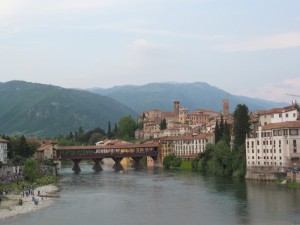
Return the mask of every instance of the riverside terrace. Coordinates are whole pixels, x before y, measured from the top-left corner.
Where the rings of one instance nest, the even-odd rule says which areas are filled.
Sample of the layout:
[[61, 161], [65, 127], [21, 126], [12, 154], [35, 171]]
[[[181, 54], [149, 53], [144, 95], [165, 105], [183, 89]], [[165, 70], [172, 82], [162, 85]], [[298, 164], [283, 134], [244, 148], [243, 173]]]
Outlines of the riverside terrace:
[[96, 163], [93, 168], [96, 171], [101, 171], [102, 169], [100, 163], [103, 158], [112, 158], [115, 163], [113, 167], [116, 171], [124, 170], [120, 163], [123, 158], [130, 157], [134, 160], [134, 166], [138, 168], [141, 166], [140, 161], [143, 157], [147, 157], [148, 156], [153, 158], [153, 160], [157, 160], [158, 154], [158, 147], [159, 147], [157, 143], [145, 143], [143, 144], [131, 144], [109, 145], [81, 146], [58, 146], [56, 149], [57, 154], [57, 158], [62, 161], [65, 160], [72, 160], [74, 164], [72, 170], [76, 173], [81, 171], [79, 164], [81, 160], [92, 160]]

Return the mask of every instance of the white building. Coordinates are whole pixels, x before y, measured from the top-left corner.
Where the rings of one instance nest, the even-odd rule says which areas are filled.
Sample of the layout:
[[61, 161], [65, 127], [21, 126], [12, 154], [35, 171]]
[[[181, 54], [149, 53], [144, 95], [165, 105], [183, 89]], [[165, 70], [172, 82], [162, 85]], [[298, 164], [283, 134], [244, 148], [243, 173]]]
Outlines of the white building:
[[297, 120], [298, 115], [297, 110], [297, 109], [290, 107], [286, 107], [288, 108], [278, 108], [270, 110], [264, 111], [259, 112], [259, 125], [263, 126], [272, 123], [278, 123]]
[[274, 173], [279, 172], [286, 172], [290, 168], [295, 166], [299, 167], [300, 165], [299, 161], [300, 155], [300, 121], [297, 120], [298, 114], [296, 109], [289, 109], [285, 108], [283, 109], [276, 109], [263, 112], [259, 116], [259, 124], [257, 129], [253, 131], [246, 139], [247, 178], [251, 178], [268, 177], [268, 179], [274, 179]]
[[7, 145], [8, 141], [4, 139], [1, 139], [0, 137], [0, 162], [1, 162], [5, 164], [7, 163]]

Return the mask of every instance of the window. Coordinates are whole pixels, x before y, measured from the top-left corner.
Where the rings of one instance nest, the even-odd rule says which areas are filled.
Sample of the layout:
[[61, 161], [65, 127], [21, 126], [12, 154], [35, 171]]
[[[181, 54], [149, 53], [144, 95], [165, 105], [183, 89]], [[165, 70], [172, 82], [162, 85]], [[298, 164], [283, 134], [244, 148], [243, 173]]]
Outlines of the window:
[[296, 117], [296, 113], [293, 113], [293, 117]]
[[257, 145], [259, 145], [259, 140], [257, 140]]
[[286, 113], [286, 119], [288, 117], [288, 113]]
[[289, 132], [289, 134], [294, 136], [297, 135], [298, 135], [298, 129], [290, 129]]
[[295, 149], [297, 145], [296, 140], [293, 140], [293, 146]]
[[280, 112], [279, 117], [280, 118], [282, 118], [282, 114]]
[[288, 135], [288, 130], [286, 129], [284, 129], [283, 132], [284, 135]]

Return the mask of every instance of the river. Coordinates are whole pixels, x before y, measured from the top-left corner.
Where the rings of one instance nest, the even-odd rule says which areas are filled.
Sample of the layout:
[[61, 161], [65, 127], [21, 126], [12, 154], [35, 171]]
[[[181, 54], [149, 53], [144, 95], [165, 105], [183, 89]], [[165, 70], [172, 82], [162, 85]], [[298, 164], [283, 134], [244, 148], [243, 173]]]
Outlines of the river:
[[268, 182], [248, 181], [243, 181], [227, 178], [218, 178], [180, 170], [164, 170], [160, 168], [138, 170], [128, 169], [126, 174], [117, 173], [109, 166], [103, 166], [104, 170], [98, 173], [93, 172], [91, 165], [81, 163], [82, 172], [74, 175], [70, 165], [61, 169], [61, 177], [59, 182], [60, 192], [60, 197], [55, 204], [39, 211], [1, 221], [1, 225], [88, 225], [192, 225], [216, 225], [220, 224], [229, 225], [283, 225], [300, 224], [300, 190], [289, 190], [282, 186]]

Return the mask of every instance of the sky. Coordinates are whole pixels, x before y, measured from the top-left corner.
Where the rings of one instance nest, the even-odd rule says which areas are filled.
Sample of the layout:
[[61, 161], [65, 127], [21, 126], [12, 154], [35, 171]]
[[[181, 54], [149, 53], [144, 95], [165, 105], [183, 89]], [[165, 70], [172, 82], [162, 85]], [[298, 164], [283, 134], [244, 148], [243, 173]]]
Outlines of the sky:
[[300, 101], [300, 0], [143, 0], [53, 0], [49, 1], [33, 0], [0, 0], [0, 82], [16, 80], [55, 85], [67, 88], [84, 88], [99, 87], [106, 88], [122, 85], [140, 85], [156, 82], [205, 82], [224, 90], [230, 94], [241, 95], [269, 100], [290, 102], [294, 98]]

